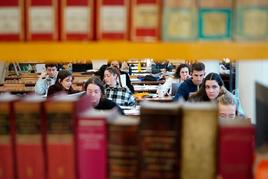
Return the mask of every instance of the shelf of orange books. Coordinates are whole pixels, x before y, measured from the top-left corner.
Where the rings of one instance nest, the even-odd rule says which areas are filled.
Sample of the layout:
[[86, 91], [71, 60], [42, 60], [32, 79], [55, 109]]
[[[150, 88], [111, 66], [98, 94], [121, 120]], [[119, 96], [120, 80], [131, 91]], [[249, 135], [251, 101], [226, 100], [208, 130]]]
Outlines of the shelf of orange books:
[[165, 42], [154, 42], [150, 43], [140, 42], [111, 41], [107, 42], [0, 42], [0, 60], [13, 61], [15, 60], [21, 62], [36, 60], [49, 62], [56, 61], [68, 62], [73, 60], [84, 59], [118, 59], [118, 60], [151, 58], [156, 59], [184, 59], [188, 60], [207, 59], [220, 59], [225, 58], [246, 60], [247, 59], [268, 59], [268, 42], [182, 42], [177, 43]]

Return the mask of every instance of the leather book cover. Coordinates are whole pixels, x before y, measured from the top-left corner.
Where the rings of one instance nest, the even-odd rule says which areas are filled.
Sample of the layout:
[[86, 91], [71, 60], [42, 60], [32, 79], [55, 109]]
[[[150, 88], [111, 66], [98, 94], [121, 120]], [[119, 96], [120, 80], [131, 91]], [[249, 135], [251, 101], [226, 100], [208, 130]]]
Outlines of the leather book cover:
[[231, 40], [232, 36], [233, 14], [233, 1], [227, 0], [220, 0], [216, 1], [210, 0], [200, 0], [199, 3], [199, 13], [198, 17], [199, 17], [198, 23], [199, 35], [199, 39], [202, 40]]
[[150, 102], [146, 101], [141, 103], [140, 116], [140, 124], [138, 133], [140, 150], [140, 162], [139, 166], [140, 174], [140, 178], [178, 178], [180, 171], [181, 136], [182, 119], [181, 118], [181, 105], [178, 103], [165, 103], [165, 104], [158, 102]]
[[113, 121], [108, 123], [108, 148], [109, 152], [108, 154], [108, 158], [109, 178], [138, 178], [139, 176], [139, 146], [138, 133], [139, 123], [139, 119], [134, 117], [122, 116]]
[[43, 115], [42, 104], [45, 99], [41, 97], [27, 96], [18, 101], [16, 101], [14, 105], [15, 115], [15, 120], [16, 142], [16, 165], [18, 178], [21, 179], [35, 178], [44, 179], [46, 178], [45, 165], [45, 155], [43, 139]]
[[127, 40], [129, 37], [129, 0], [98, 0], [97, 3], [97, 40]]
[[94, 27], [94, 15], [95, 11], [94, 4], [94, 0], [61, 0], [60, 3], [60, 17], [61, 33], [60, 31], [61, 36], [61, 40], [65, 41], [66, 40], [91, 40], [93, 39]]
[[59, 0], [25, 0], [25, 4], [26, 28], [26, 40], [29, 41], [48, 41], [53, 40], [55, 41], [59, 39]]
[[114, 110], [100, 111], [93, 109], [89, 109], [80, 114], [77, 119], [77, 123], [75, 132], [76, 146], [76, 159], [78, 171], [78, 178], [81, 179], [97, 178], [98, 179], [106, 179], [108, 176], [108, 169], [107, 156], [108, 148], [107, 150], [108, 140], [108, 135], [107, 122], [117, 111]]
[[76, 122], [77, 115], [85, 110], [91, 106], [91, 102], [89, 97], [85, 96], [81, 97], [77, 95], [69, 95], [64, 94], [55, 96], [47, 100], [44, 105], [46, 122], [45, 136], [47, 163], [48, 175], [48, 179], [77, 179], [77, 170], [75, 150], [75, 138], [74, 134]]
[[197, 4], [195, 0], [166, 0], [163, 2], [162, 21], [162, 29], [161, 34], [163, 42], [164, 41], [174, 41], [193, 40], [197, 39], [197, 22], [198, 18], [197, 13]]
[[161, 1], [159, 0], [132, 0], [131, 3], [131, 22], [130, 37], [132, 41], [156, 41], [160, 39], [161, 19]]
[[268, 1], [264, 0], [253, 1], [249, 0], [236, 0], [235, 3], [235, 12], [234, 17], [235, 21], [234, 32], [234, 39], [238, 41], [264, 41], [268, 39]]
[[233, 119], [235, 120], [228, 119], [224, 119], [220, 121], [219, 133], [219, 137], [218, 148], [219, 146], [218, 159], [219, 175], [224, 178], [233, 179], [252, 179], [253, 158], [255, 147], [254, 145], [255, 131], [249, 119]]
[[14, 102], [17, 98], [15, 96], [5, 95], [0, 95], [0, 152], [0, 179], [15, 179], [16, 174], [15, 165], [15, 159], [16, 161], [14, 146], [15, 146], [14, 139]]
[[24, 0], [2, 0], [0, 3], [0, 41], [23, 41], [24, 39]]
[[218, 122], [218, 118], [217, 103], [201, 102], [199, 103], [187, 103], [183, 105], [183, 114], [182, 139], [182, 144], [181, 151], [182, 149], [181, 168], [181, 179], [187, 179], [191, 178], [200, 179], [215, 179], [216, 177], [217, 152]]

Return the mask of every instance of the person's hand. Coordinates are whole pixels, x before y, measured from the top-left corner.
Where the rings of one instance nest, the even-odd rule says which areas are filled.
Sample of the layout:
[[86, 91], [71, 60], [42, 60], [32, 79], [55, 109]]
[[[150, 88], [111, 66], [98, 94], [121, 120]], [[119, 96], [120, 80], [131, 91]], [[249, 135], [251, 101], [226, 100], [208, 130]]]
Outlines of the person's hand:
[[42, 79], [46, 78], [47, 77], [47, 73], [48, 72], [44, 71], [40, 74], [39, 78]]

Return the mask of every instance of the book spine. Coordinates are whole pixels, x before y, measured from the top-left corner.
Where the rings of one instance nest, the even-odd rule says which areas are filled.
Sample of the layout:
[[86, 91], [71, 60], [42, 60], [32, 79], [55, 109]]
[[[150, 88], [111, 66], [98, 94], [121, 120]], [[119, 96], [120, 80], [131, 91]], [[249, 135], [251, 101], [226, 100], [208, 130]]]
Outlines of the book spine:
[[9, 102], [1, 102], [0, 105], [0, 152], [0, 179], [14, 179], [15, 174], [14, 163], [15, 165], [14, 160], [15, 160], [13, 147], [12, 142], [11, 122], [10, 116], [11, 108], [10, 110], [11, 107]]
[[140, 178], [175, 178], [179, 177], [180, 169], [179, 165], [180, 157], [180, 152], [181, 120], [180, 113], [173, 113], [169, 111], [161, 114], [155, 111], [145, 111], [148, 109], [141, 109], [141, 123], [139, 128], [140, 152], [140, 159], [141, 161], [139, 165], [140, 174]]
[[61, 0], [60, 7], [60, 13], [61, 35], [61, 40], [92, 40], [93, 38], [93, 30], [94, 26], [93, 22], [94, 12], [94, 0], [79, 0], [81, 1], [73, 0]]
[[138, 162], [139, 164], [138, 156], [139, 152], [138, 133], [138, 125], [123, 125], [109, 124], [109, 148], [108, 146], [109, 152], [109, 160], [108, 165], [109, 163], [109, 178], [138, 178], [139, 168]]
[[24, 0], [11, 0], [7, 1], [0, 1], [0, 41], [23, 41], [24, 39]]
[[74, 113], [73, 102], [58, 102], [54, 101], [50, 102], [47, 101], [45, 104], [46, 122], [46, 143], [47, 151], [48, 179], [63, 179], [61, 178], [70, 179], [75, 179], [75, 171], [74, 148], [73, 125]]
[[186, 179], [190, 178], [201, 179], [205, 178], [208, 179], [212, 179], [216, 178], [216, 150], [217, 130], [218, 120], [216, 106], [215, 109], [204, 109], [204, 110], [192, 108], [183, 109], [182, 143], [181, 174], [181, 179]]
[[59, 15], [59, 10], [58, 3], [59, 5], [59, 0], [26, 0], [26, 32], [26, 38], [28, 41], [41, 40], [58, 40], [59, 38], [59, 23], [58, 19]]
[[219, 175], [224, 178], [233, 179], [241, 178], [239, 179], [248, 179], [252, 178], [253, 157], [254, 151], [254, 131], [251, 126], [245, 127], [232, 127], [224, 126], [219, 128], [219, 160], [218, 158], [219, 164]]
[[160, 39], [160, 31], [161, 9], [161, 1], [159, 0], [132, 0], [131, 7], [131, 28], [130, 32], [131, 36], [131, 40], [136, 41], [155, 41]]
[[127, 40], [129, 36], [129, 0], [116, 0], [118, 1], [110, 0], [98, 0], [97, 3], [97, 39], [100, 40]]
[[198, 18], [199, 16], [198, 27], [199, 39], [204, 40], [231, 40], [232, 36], [232, 26], [233, 12], [232, 8], [233, 6], [232, 1], [223, 0], [219, 1], [204, 0], [200, 2], [199, 7], [199, 13]]
[[40, 122], [40, 112], [41, 114], [40, 107], [41, 103], [21, 102], [15, 102], [16, 135], [16, 150], [17, 164], [18, 178], [22, 179], [35, 178], [45, 179], [45, 167], [44, 150], [42, 142], [42, 138]]
[[235, 14], [235, 19], [236, 23], [235, 28], [235, 34], [234, 36], [235, 40], [267, 40], [268, 38], [268, 27], [267, 23], [268, 11], [268, 2], [261, 4], [238, 4], [236, 5]]
[[105, 118], [83, 117], [78, 117], [77, 130], [76, 137], [76, 141], [77, 147], [76, 145], [78, 172], [79, 179], [87, 179], [91, 178], [102, 179], [106, 179], [108, 175], [107, 174], [107, 127]]
[[164, 1], [163, 7], [162, 22], [162, 40], [165, 41], [172, 41], [189, 40], [193, 40], [197, 38], [197, 8], [196, 4], [192, 1], [184, 2], [186, 1], [175, 1], [178, 3], [176, 3], [172, 0], [166, 0], [168, 1]]

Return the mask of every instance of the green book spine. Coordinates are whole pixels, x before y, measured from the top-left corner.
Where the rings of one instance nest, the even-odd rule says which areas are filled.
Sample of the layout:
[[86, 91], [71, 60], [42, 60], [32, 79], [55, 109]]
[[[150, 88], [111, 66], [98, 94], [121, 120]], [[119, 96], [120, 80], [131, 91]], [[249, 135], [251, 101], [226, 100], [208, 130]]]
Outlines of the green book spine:
[[200, 40], [230, 40], [232, 37], [232, 16], [233, 12], [231, 8], [200, 8], [199, 10], [198, 35]]

